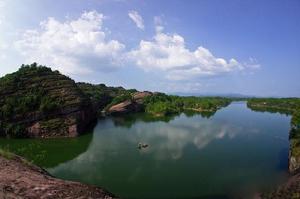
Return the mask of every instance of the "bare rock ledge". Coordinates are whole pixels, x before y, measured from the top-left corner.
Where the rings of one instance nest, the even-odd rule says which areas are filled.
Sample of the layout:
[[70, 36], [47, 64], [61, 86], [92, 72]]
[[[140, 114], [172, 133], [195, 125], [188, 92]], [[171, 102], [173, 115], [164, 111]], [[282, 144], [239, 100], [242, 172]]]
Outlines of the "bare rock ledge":
[[78, 198], [83, 199], [115, 199], [116, 197], [112, 194], [100, 188], [94, 186], [86, 185], [81, 183], [63, 180], [54, 178], [44, 170], [36, 166], [31, 164], [24, 159], [18, 156], [14, 155], [9, 155], [9, 157], [5, 157], [0, 154], [0, 198], [7, 199], [76, 199]]

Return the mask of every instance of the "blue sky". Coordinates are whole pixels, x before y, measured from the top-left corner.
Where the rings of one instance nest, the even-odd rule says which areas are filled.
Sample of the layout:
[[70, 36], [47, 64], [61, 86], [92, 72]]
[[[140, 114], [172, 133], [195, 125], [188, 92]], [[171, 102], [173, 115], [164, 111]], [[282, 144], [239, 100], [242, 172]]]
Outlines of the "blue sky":
[[45, 0], [0, 0], [0, 75], [15, 71], [23, 63], [30, 63], [34, 61], [57, 69], [78, 81], [85, 81], [93, 83], [103, 83], [114, 86], [121, 86], [143, 90], [159, 91], [171, 93], [181, 92], [186, 93], [238, 93], [261, 96], [300, 96], [300, 0], [280, 0], [276, 1], [260, 0], [191, 0], [187, 1], [171, 0], [160, 1], [156, 0], [71, 0], [59, 1]]

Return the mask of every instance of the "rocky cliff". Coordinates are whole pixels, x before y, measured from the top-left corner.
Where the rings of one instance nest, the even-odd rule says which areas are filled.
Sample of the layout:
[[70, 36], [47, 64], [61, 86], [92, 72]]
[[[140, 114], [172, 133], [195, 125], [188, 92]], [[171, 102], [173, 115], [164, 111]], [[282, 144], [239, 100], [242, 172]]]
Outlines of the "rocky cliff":
[[114, 195], [98, 187], [87, 185], [81, 183], [61, 180], [55, 178], [51, 176], [44, 170], [38, 167], [33, 165], [22, 158], [6, 152], [0, 154], [0, 174], [1, 178], [0, 183], [0, 198], [18, 198], [23, 199], [27, 198], [34, 199], [41, 199], [39, 198], [48, 199], [82, 198], [99, 199], [112, 199], [116, 198]]
[[290, 139], [289, 158], [289, 171], [292, 173], [299, 173], [300, 169], [300, 129], [299, 124], [297, 125], [293, 123], [293, 121], [295, 117], [295, 115], [293, 115], [292, 118], [292, 125], [290, 133]]
[[24, 65], [16, 72], [0, 78], [0, 135], [4, 136], [25, 137], [73, 137], [85, 131], [92, 121], [96, 119], [96, 115], [91, 102], [89, 98], [81, 91], [73, 80], [61, 74], [57, 71], [53, 71], [49, 68], [34, 64], [30, 65]]
[[145, 97], [153, 95], [153, 93], [145, 91], [143, 92], [137, 92], [124, 94], [117, 97], [109, 104], [107, 108], [106, 113], [110, 115], [117, 115], [129, 113], [138, 112], [144, 111], [144, 105], [143, 101]]

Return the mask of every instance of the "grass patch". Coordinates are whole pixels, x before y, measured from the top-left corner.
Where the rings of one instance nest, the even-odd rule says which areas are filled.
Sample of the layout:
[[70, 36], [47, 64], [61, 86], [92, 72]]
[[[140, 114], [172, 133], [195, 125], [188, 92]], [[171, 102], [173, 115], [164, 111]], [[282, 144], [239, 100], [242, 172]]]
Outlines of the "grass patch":
[[28, 159], [21, 158], [21, 160], [24, 165], [31, 166], [33, 165], [33, 162], [31, 161], [26, 160]]
[[1, 156], [7, 159], [12, 159], [14, 156], [12, 153], [7, 150], [1, 149], [0, 150], [0, 156]]

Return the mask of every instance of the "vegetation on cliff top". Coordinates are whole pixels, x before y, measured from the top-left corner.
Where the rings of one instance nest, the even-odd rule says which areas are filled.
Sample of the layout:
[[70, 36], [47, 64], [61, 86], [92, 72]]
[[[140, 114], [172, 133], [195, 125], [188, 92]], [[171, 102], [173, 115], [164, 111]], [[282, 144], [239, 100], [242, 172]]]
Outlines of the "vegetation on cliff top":
[[[23, 137], [26, 136], [26, 129], [30, 123], [34, 122], [34, 120], [44, 120], [45, 125], [49, 119], [55, 118], [59, 115], [67, 108], [71, 109], [89, 105], [89, 100], [76, 85], [74, 81], [68, 77], [62, 75], [57, 71], [52, 71], [51, 69], [44, 66], [40, 66], [35, 63], [28, 65], [22, 65], [18, 71], [0, 78], [0, 135], [5, 136]], [[59, 121], [58, 124], [61, 125], [65, 121]]]
[[108, 109], [110, 107], [114, 105], [122, 102], [128, 99], [132, 99], [131, 94], [136, 92], [138, 91], [134, 89], [130, 89], [126, 90], [125, 88], [121, 87], [109, 87], [104, 84], [99, 84], [95, 85], [87, 83], [79, 82], [81, 83], [77, 83], [78, 87], [82, 90], [84, 94], [88, 96], [96, 107], [97, 110], [100, 111], [104, 109]]

